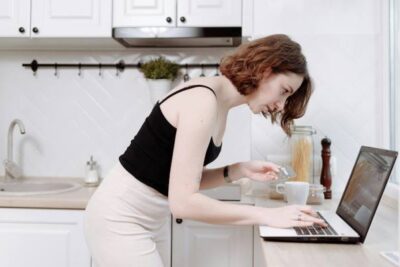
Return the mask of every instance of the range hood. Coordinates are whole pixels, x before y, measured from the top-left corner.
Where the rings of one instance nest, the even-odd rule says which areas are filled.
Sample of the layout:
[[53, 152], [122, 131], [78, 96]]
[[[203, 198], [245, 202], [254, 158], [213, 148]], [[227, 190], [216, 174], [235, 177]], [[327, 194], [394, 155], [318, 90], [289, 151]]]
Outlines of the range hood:
[[126, 47], [232, 47], [240, 45], [242, 42], [242, 31], [241, 27], [158, 27], [119, 27], [113, 29], [113, 38]]

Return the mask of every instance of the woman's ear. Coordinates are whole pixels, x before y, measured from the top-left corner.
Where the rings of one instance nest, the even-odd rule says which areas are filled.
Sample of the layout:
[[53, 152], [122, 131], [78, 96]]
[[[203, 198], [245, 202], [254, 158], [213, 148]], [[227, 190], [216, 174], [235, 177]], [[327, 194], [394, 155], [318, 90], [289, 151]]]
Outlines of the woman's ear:
[[269, 67], [264, 71], [263, 76], [263, 80], [265, 80], [269, 78], [272, 73], [272, 71], [271, 67]]

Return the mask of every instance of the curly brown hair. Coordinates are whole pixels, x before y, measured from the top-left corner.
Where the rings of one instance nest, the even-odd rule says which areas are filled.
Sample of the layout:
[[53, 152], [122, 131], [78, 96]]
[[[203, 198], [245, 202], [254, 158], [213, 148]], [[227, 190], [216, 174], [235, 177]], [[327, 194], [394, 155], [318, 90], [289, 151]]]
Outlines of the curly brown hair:
[[266, 118], [270, 115], [272, 123], [276, 123], [279, 117], [281, 127], [288, 136], [291, 136], [293, 120], [301, 117], [305, 114], [306, 108], [313, 90], [311, 79], [308, 72], [306, 59], [302, 53], [300, 45], [292, 40], [286, 35], [282, 34], [275, 34], [245, 43], [240, 46], [230, 54], [222, 59], [220, 65], [220, 72], [230, 80], [242, 95], [247, 95], [257, 90], [259, 83], [263, 80], [265, 72], [269, 69], [273, 74], [291, 72], [303, 76], [303, 81], [300, 87], [294, 94], [287, 98], [282, 112], [262, 113]]

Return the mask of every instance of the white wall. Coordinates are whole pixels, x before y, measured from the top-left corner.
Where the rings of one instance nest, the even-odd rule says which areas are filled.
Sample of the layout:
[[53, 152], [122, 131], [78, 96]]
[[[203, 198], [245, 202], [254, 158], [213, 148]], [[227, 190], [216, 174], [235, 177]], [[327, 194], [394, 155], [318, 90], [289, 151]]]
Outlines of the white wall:
[[[17, 162], [23, 166], [25, 174], [35, 176], [83, 176], [85, 163], [92, 153], [104, 171], [109, 169], [130, 142], [151, 109], [146, 84], [138, 70], [128, 69], [117, 79], [114, 70], [103, 71], [103, 76], [99, 78], [97, 70], [85, 70], [82, 77], [77, 76], [77, 70], [60, 70], [58, 77], [54, 77], [52, 69], [40, 70], [35, 78], [30, 71], [21, 67], [22, 63], [36, 59], [40, 62], [116, 62], [123, 58], [128, 64], [150, 55], [162, 54], [181, 63], [190, 62], [216, 62], [227, 49], [201, 49], [136, 50], [119, 52], [98, 52], [0, 51], [0, 160], [6, 157], [6, 135], [9, 122], [14, 118], [23, 119], [28, 133], [22, 137], [15, 131], [15, 157]], [[338, 169], [333, 181], [333, 188], [340, 190], [344, 187], [360, 145], [387, 147], [387, 118], [386, 105], [387, 83], [385, 29], [385, 1], [363, 0], [352, 1], [340, 0], [253, 0], [253, 13], [247, 20], [246, 30], [252, 30], [254, 38], [275, 33], [286, 33], [301, 44], [308, 61], [311, 75], [315, 83], [315, 91], [306, 114], [297, 124], [310, 124], [317, 129], [315, 154], [320, 155], [320, 139], [326, 135], [332, 139], [332, 150], [337, 160]], [[228, 125], [229, 134], [224, 142], [222, 158], [210, 166], [214, 166], [250, 157], [247, 143], [251, 140], [251, 157], [265, 159], [289, 153], [286, 138], [278, 126], [272, 126], [261, 117], [251, 116], [251, 135], [247, 125], [248, 110], [243, 106], [231, 119]], [[199, 76], [200, 69], [191, 73]], [[0, 167], [0, 175], [5, 172]]]
[[[277, 33], [285, 33], [301, 44], [308, 61], [310, 74], [315, 81], [315, 90], [305, 116], [299, 120], [296, 124], [311, 125], [319, 132], [315, 135], [316, 157], [320, 159], [320, 140], [327, 135], [332, 141], [332, 151], [337, 160], [337, 170], [332, 186], [338, 192], [344, 188], [361, 144], [388, 148], [387, 96], [386, 37], [387, 18], [386, 1], [362, 0], [353, 1], [339, 0], [262, 0], [254, 0], [253, 29], [254, 37]], [[252, 122], [252, 158], [272, 159], [289, 152], [288, 141], [278, 127], [266, 124], [264, 119], [255, 116]]]
[[[103, 70], [100, 77], [98, 69], [83, 70], [82, 77], [78, 76], [78, 69], [59, 69], [57, 78], [54, 74], [54, 69], [40, 69], [34, 77], [32, 71], [22, 67], [22, 63], [30, 62], [35, 59], [43, 63], [66, 62], [79, 63], [77, 62], [96, 63], [116, 62], [122, 59], [127, 63], [135, 63], [161, 54], [180, 63], [210, 63], [219, 62], [220, 58], [228, 49], [224, 48], [216, 49], [171, 49], [167, 50], [139, 49], [128, 52], [100, 52], [82, 51], [78, 52], [22, 51], [0, 51], [0, 161], [6, 159], [6, 143], [8, 126], [12, 119], [17, 118], [21, 119], [25, 125], [27, 133], [22, 136], [16, 128], [14, 134], [14, 160], [23, 167], [24, 174], [30, 176], [65, 176], [82, 177], [85, 173], [85, 164], [91, 154], [99, 164], [103, 176], [111, 167], [125, 150], [152, 108], [146, 82], [141, 73], [135, 69], [127, 69], [117, 78], [114, 69]], [[250, 113], [245, 106], [234, 109], [228, 118], [229, 123], [220, 158], [209, 166], [216, 166], [239, 160], [246, 160], [250, 158], [250, 139], [237, 145], [237, 140], [243, 136], [250, 136]], [[201, 75], [200, 69], [194, 69], [189, 71], [192, 77]], [[205, 75], [212, 76], [216, 73], [216, 69], [205, 69]], [[0, 173], [4, 176], [4, 168], [0, 167]], [[181, 81], [177, 80], [175, 85]]]

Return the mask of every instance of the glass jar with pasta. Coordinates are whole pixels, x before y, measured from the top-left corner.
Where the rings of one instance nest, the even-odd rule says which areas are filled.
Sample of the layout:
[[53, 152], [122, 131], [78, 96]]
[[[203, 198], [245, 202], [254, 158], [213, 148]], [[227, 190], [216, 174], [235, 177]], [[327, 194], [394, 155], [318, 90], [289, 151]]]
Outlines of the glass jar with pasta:
[[302, 181], [312, 183], [314, 183], [314, 144], [313, 135], [317, 132], [310, 126], [293, 126], [292, 131], [292, 135], [290, 139], [291, 145], [291, 164], [297, 176], [291, 180], [298, 181]]

